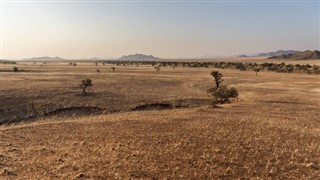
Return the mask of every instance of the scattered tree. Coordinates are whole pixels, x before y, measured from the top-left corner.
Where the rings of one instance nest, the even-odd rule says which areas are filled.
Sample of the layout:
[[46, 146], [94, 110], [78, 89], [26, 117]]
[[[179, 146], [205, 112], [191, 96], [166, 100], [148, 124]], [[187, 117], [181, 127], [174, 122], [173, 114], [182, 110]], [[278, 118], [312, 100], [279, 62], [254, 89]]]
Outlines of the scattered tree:
[[160, 67], [158, 66], [154, 67], [155, 70], [156, 68], [156, 72], [160, 71]]
[[111, 67], [112, 71], [114, 72], [116, 69], [116, 67]]
[[212, 71], [211, 73], [211, 77], [212, 75], [214, 79], [216, 84], [216, 86], [218, 89], [223, 80], [222, 77], [223, 77], [221, 73], [218, 71]]
[[253, 70], [255, 71], [257, 77], [258, 72], [260, 72], [261, 68], [257, 67], [256, 66]]
[[320, 74], [320, 69], [319, 71], [320, 67], [320, 66], [316, 65], [313, 65], [313, 70], [315, 74]]
[[287, 66], [286, 64], [286, 72], [290, 73], [294, 70], [294, 66], [292, 64], [288, 64]]
[[87, 95], [86, 90], [86, 89], [88, 86], [92, 86], [92, 80], [90, 79], [84, 79], [86, 80], [81, 80], [80, 88], [82, 89], [84, 95]]
[[216, 87], [215, 87], [208, 89], [208, 93], [209, 93], [215, 98], [215, 102], [218, 102], [222, 104], [226, 102], [230, 103], [230, 99], [233, 98], [235, 98], [239, 96], [237, 89], [233, 88], [234, 87], [229, 88], [225, 85], [222, 85], [222, 80], [223, 82], [222, 76], [223, 78], [222, 74], [217, 71], [212, 71], [211, 74], [214, 78], [215, 79]]
[[95, 70], [99, 73], [100, 73], [100, 70], [99, 69]]
[[13, 71], [16, 72], [18, 72], [19, 71], [17, 67], [13, 67]]

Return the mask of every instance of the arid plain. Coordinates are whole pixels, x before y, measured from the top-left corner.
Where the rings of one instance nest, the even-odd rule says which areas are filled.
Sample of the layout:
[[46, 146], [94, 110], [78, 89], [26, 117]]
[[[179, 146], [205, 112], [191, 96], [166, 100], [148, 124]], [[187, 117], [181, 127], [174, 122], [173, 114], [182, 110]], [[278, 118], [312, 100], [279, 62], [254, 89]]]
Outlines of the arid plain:
[[[78, 178], [99, 179], [248, 179], [320, 179], [320, 76], [312, 74], [290, 73], [279, 73], [268, 71], [262, 71], [256, 76], [254, 71], [242, 71], [230, 69], [163, 67], [158, 72], [150, 65], [135, 65], [117, 66], [114, 73], [109, 63], [105, 65], [85, 62], [77, 62], [77, 66], [71, 66], [66, 62], [47, 62], [46, 64], [29, 62], [19, 62], [16, 65], [1, 65], [1, 69], [11, 70], [16, 66], [25, 72], [1, 72], [0, 103], [1, 123], [8, 119], [16, 124], [1, 124], [0, 129], [0, 179], [74, 179]], [[224, 84], [238, 88], [239, 100], [216, 107], [212, 105], [212, 97], [208, 95], [207, 89], [215, 85], [210, 73], [213, 70], [218, 70], [223, 74]], [[81, 79], [92, 78], [93, 86], [88, 88], [89, 96], [83, 96], [79, 86]], [[312, 61], [294, 61], [298, 63], [319, 64], [319, 60]], [[250, 60], [259, 63], [264, 60]]]

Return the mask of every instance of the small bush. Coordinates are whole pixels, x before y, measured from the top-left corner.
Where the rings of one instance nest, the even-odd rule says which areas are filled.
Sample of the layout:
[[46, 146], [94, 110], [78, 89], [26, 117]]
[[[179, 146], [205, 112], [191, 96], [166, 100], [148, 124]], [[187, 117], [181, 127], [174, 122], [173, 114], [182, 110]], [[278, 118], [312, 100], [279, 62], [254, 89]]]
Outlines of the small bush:
[[257, 77], [258, 73], [259, 71], [260, 73], [261, 68], [257, 67], [256, 66], [253, 70], [255, 71]]
[[157, 66], [153, 68], [157, 71], [156, 72], [160, 71], [160, 66]]
[[209, 89], [209, 93], [214, 97], [216, 101], [221, 103], [222, 104], [226, 102], [230, 103], [230, 99], [238, 97], [239, 94], [238, 93], [237, 89], [236, 89], [233, 87], [229, 88], [228, 89], [226, 85], [221, 85], [220, 87], [216, 87]]
[[18, 72], [19, 71], [17, 67], [13, 67], [13, 71], [16, 72]]
[[86, 90], [87, 87], [92, 86], [92, 80], [90, 79], [84, 79], [86, 80], [81, 80], [80, 88], [82, 89], [84, 95], [87, 95]]
[[211, 74], [214, 78], [215, 79], [216, 87], [215, 87], [208, 89], [208, 93], [210, 93], [215, 99], [216, 104], [217, 102], [222, 104], [226, 102], [230, 103], [231, 98], [235, 98], [239, 96], [237, 89], [233, 88], [234, 87], [229, 88], [225, 85], [222, 85], [222, 81], [223, 81], [222, 77], [223, 77], [221, 73], [217, 71], [212, 71]]

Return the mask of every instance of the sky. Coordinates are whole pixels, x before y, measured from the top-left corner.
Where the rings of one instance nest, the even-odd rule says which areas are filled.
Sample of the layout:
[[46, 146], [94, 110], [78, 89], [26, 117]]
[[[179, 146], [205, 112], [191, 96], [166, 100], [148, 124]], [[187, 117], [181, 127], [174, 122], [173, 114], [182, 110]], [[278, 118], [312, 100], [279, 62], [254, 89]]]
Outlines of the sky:
[[76, 1], [72, 0], [64, 1], [27, 1], [1, 0], [1, 59], [17, 59], [44, 56], [57, 56], [70, 59], [95, 57], [106, 58], [115, 58], [124, 55], [140, 53], [157, 56], [163, 58], [191, 58], [223, 56], [232, 56], [242, 54], [274, 51], [282, 49], [305, 50], [311, 50], [320, 49], [320, 4], [319, 0], [309, 1], [291, 1], [287, 0], [277, 1], [266, 0], [244, 1], [217, 1], [213, 0], [199, 1], [172, 1], [168, 0], [162, 1], [143, 0], [137, 1]]

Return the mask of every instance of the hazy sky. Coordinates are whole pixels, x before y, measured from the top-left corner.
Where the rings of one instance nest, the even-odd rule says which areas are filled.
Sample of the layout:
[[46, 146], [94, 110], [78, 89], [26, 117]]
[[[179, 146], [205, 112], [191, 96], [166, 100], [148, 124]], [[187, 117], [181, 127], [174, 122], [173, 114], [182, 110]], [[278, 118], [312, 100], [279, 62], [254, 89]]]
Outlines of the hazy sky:
[[284, 1], [280, 2], [262, 1], [229, 2], [215, 1], [190, 2], [174, 1], [157, 2], [151, 1], [119, 2], [115, 1], [103, 2], [52, 2], [25, 2], [6, 0], [2, 0], [2, 58], [22, 58], [38, 56], [58, 56], [66, 58], [101, 57], [117, 57], [128, 54], [139, 53], [150, 54], [164, 58], [187, 57], [199, 57], [207, 55], [235, 55], [245, 53], [263, 52], [284, 49], [304, 50], [308, 49], [312, 50], [319, 49], [320, 25], [319, 19], [320, 13], [320, 1]]

